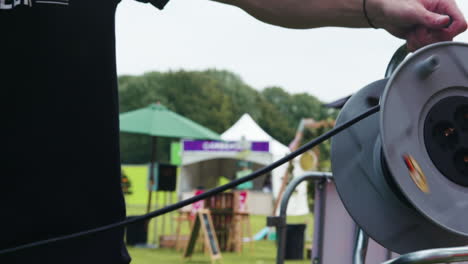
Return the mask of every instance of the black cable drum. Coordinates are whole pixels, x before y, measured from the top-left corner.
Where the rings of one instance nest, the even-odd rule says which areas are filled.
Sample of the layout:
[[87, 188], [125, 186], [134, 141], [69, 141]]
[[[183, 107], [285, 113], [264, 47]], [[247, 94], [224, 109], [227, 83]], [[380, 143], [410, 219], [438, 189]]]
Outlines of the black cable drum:
[[424, 141], [430, 157], [432, 161], [439, 171], [449, 179], [455, 183], [468, 188], [468, 98], [461, 96], [451, 96], [441, 100], [434, 105], [429, 112], [425, 120], [424, 127]]
[[[332, 139], [332, 169], [338, 192], [347, 210], [359, 226], [371, 237], [385, 247], [400, 254], [424, 249], [464, 245], [468, 243], [468, 187], [464, 184], [468, 177], [466, 173], [468, 158], [466, 153], [468, 138], [465, 129], [466, 123], [465, 108], [468, 96], [468, 48], [466, 44], [449, 42], [432, 45], [418, 51], [400, 65], [389, 79], [380, 80], [363, 88], [346, 103], [337, 120], [337, 124], [341, 124], [356, 114], [370, 108], [380, 101], [381, 112], [362, 121]], [[443, 111], [445, 98], [459, 98], [450, 102], [451, 110]], [[459, 174], [448, 173], [437, 166], [451, 169]], [[457, 124], [453, 126], [444, 126], [444, 119]], [[443, 151], [440, 142], [447, 145], [448, 152]], [[430, 125], [425, 120], [434, 119]], [[443, 160], [436, 156], [445, 155]], [[433, 149], [431, 145], [439, 144]], [[436, 126], [442, 122], [441, 128]]]

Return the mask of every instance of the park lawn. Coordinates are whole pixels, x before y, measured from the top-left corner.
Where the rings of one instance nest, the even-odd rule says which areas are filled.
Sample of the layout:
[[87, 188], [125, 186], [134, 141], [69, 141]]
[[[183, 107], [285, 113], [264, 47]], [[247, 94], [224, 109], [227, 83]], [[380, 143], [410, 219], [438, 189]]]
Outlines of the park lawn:
[[[287, 224], [306, 224], [306, 243], [311, 243], [313, 234], [313, 216], [311, 213], [310, 215], [294, 216], [287, 216]], [[163, 216], [156, 218], [158, 227], [158, 234], [171, 234], [171, 225], [170, 221], [172, 221], [172, 230], [175, 230], [176, 226], [174, 219], [177, 215], [176, 211], [175, 213], [167, 214]], [[254, 235], [266, 226], [266, 216], [256, 215], [251, 215], [250, 218], [252, 231]], [[127, 215], [132, 216], [145, 214], [146, 206], [127, 206]], [[154, 231], [155, 223], [154, 225], [154, 218], [149, 225], [148, 241], [152, 243], [154, 242]], [[188, 224], [182, 224], [181, 234], [189, 234], [190, 230], [189, 229]]]
[[[129, 247], [129, 252], [133, 259], [132, 263], [138, 264], [171, 263], [197, 264], [206, 263], [210, 263], [209, 255], [205, 255], [201, 252], [196, 252], [191, 260], [183, 260], [182, 256], [182, 252], [178, 252], [172, 249], [149, 249]], [[234, 253], [222, 253], [223, 259], [222, 264], [240, 264], [244, 263], [263, 264], [274, 264], [276, 259], [276, 248], [275, 241], [268, 241], [255, 241], [253, 245], [253, 252], [250, 254], [248, 242], [244, 246], [245, 250], [242, 254]], [[307, 223], [306, 245], [310, 246], [313, 232], [313, 218], [311, 214], [307, 216], [288, 216], [288, 223]], [[252, 230], [254, 234], [266, 226], [266, 216], [252, 215], [251, 220]], [[157, 218], [158, 224], [158, 234], [171, 234], [169, 222], [175, 214], [170, 217], [166, 215], [164, 228], [162, 222], [162, 216]], [[144, 206], [127, 206], [127, 211], [135, 215], [140, 215], [146, 210]], [[154, 243], [154, 219], [149, 226], [149, 233], [148, 242]], [[310, 260], [302, 261], [285, 261], [291, 264], [295, 263], [300, 264], [310, 263]], [[189, 234], [189, 229], [187, 225], [182, 225], [182, 234]], [[175, 222], [172, 227], [175, 229]]]
[[[211, 264], [209, 254], [205, 255], [200, 252], [196, 252], [191, 259], [184, 260], [181, 255], [184, 253], [169, 249], [151, 249], [133, 248], [129, 247], [129, 252], [133, 259], [132, 264], [156, 264], [160, 263], [203, 264]], [[248, 245], [246, 245], [244, 252], [240, 254], [236, 253], [222, 253], [222, 264], [272, 264], [276, 263], [276, 247], [274, 241], [258, 241], [254, 243], [253, 253], [250, 253]], [[309, 264], [310, 260], [305, 259], [301, 261], [286, 261], [285, 264]]]
[[[149, 249], [129, 247], [129, 252], [133, 259], [132, 263], [137, 264], [170, 263], [182, 263], [191, 264], [210, 263], [209, 256], [197, 251], [191, 260], [182, 260], [182, 252], [178, 252], [172, 249]], [[146, 189], [146, 183], [148, 170], [147, 166], [123, 166], [124, 171], [131, 181], [133, 194], [125, 195], [125, 199], [127, 204], [127, 216], [141, 215], [146, 213], [146, 204], [148, 197], [148, 192]], [[250, 263], [257, 264], [271, 264], [275, 263], [276, 255], [276, 248], [275, 241], [255, 241], [253, 245], [254, 250], [250, 254], [248, 242], [245, 245], [245, 250], [243, 254], [233, 253], [222, 253], [223, 257], [222, 264], [232, 264]], [[176, 224], [174, 220], [178, 213], [174, 212], [157, 218], [158, 235], [175, 233]], [[306, 245], [310, 246], [313, 232], [313, 214], [302, 216], [288, 216], [287, 223], [304, 223], [307, 225], [306, 234]], [[253, 215], [250, 217], [253, 236], [266, 226], [266, 216]], [[154, 219], [149, 223], [148, 238], [148, 243], [155, 243], [155, 228]], [[186, 223], [182, 227], [182, 234], [189, 234], [190, 231]], [[164, 193], [158, 192], [158, 205], [164, 200]], [[287, 261], [286, 263], [294, 263], [301, 264], [310, 263], [310, 260], [302, 261]], [[174, 191], [172, 201], [176, 202], [176, 195]], [[151, 210], [155, 210], [154, 206]]]

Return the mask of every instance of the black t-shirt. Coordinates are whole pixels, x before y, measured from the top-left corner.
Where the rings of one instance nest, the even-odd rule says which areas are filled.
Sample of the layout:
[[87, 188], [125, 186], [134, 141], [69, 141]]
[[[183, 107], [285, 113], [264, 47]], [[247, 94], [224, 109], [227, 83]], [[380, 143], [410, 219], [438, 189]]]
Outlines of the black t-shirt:
[[[117, 80], [115, 66], [115, 45], [114, 22], [115, 10], [119, 0], [0, 0], [0, 204], [0, 249], [81, 231], [120, 221], [125, 218], [125, 208], [120, 182]], [[123, 242], [123, 229], [121, 229], [1, 256], [0, 263], [61, 263], [112, 264], [129, 263], [129, 258]], [[155, 6], [162, 8], [168, 0], [150, 0]]]

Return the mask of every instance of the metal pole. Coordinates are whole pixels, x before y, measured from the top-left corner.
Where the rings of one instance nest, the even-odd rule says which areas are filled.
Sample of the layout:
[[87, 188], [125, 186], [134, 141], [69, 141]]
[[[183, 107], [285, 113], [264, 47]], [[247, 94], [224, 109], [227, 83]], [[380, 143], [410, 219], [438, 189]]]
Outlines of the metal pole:
[[391, 260], [392, 258], [392, 253], [388, 248], [386, 251], [386, 260]]
[[[318, 228], [314, 232], [314, 240], [316, 243], [314, 246], [312, 254], [313, 259], [312, 262], [314, 264], [322, 264], [323, 249], [324, 231], [323, 233], [324, 227], [324, 222], [326, 198], [326, 191], [325, 191], [327, 180], [321, 180], [315, 185], [317, 199], [315, 200], [316, 204], [318, 202], [316, 209], [318, 211], [314, 211], [314, 218], [315, 218], [314, 222], [317, 223]], [[314, 253], [315, 250], [315, 255]]]
[[150, 166], [149, 190], [146, 214], [147, 212], [147, 214], [151, 211], [152, 197], [153, 189], [155, 182], [154, 174], [155, 164], [157, 157], [157, 140], [155, 136], [151, 137], [152, 141], [151, 145], [152, 145], [151, 155]]
[[[171, 213], [170, 212], [169, 217], [170, 231], [170, 235], [173, 235], [174, 233], [174, 228], [173, 221], [174, 223], [172, 216], [175, 214]], [[172, 198], [173, 194], [170, 190], [169, 192], [169, 204], [172, 204]]]
[[[167, 214], [166, 214], [162, 216], [162, 227], [161, 236], [164, 235], [166, 235], [166, 222]], [[162, 192], [163, 196], [163, 204], [162, 208], [163, 207], [167, 206], [167, 192], [165, 191]]]
[[456, 247], [452, 248], [446, 248], [425, 250], [407, 254], [399, 257], [395, 259], [382, 263], [384, 264], [424, 264], [447, 263], [451, 263], [463, 261], [468, 261], [468, 247]]
[[353, 257], [353, 264], [365, 264], [366, 254], [367, 254], [368, 242], [368, 235], [359, 227], [357, 227], [356, 238], [355, 247]]
[[332, 173], [322, 172], [312, 172], [303, 176], [296, 178], [288, 185], [284, 194], [281, 201], [280, 214], [276, 221], [277, 235], [278, 246], [277, 251], [277, 264], [284, 264], [285, 252], [286, 230], [286, 213], [289, 200], [297, 186], [304, 181], [309, 180], [315, 180], [332, 179]]
[[[159, 245], [158, 233], [159, 233], [158, 227], [158, 223], [157, 218], [154, 218], [154, 236], [153, 240], [155, 247], [158, 247]], [[155, 204], [154, 208], [155, 210], [158, 209], [158, 195], [159, 197], [157, 190], [155, 193]]]
[[[149, 190], [148, 196], [148, 200], [146, 213], [148, 213], [151, 211], [152, 201], [153, 190], [155, 183], [155, 177], [154, 173], [157, 157], [157, 138], [153, 136], [151, 138], [151, 150], [150, 169]], [[157, 244], [157, 219], [155, 218], [154, 217], [155, 235], [154, 242], [156, 246]], [[147, 235], [149, 232], [149, 227], [150, 221], [149, 219], [146, 223], [146, 229]], [[156, 194], [156, 209], [157, 207], [157, 192]]]

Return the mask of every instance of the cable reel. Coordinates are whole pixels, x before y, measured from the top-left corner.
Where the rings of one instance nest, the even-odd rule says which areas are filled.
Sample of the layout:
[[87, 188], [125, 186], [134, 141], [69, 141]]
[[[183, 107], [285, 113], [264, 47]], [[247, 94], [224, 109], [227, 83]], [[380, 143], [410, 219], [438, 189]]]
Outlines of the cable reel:
[[[418, 51], [394, 70], [396, 63], [391, 63], [387, 71], [394, 72], [390, 78], [377, 81], [365, 87], [349, 99], [340, 114], [334, 128], [302, 146], [293, 152], [267, 166], [257, 170], [249, 175], [190, 198], [138, 217], [94, 228], [0, 250], [0, 256], [42, 246], [92, 235], [126, 226], [133, 223], [145, 221], [210, 197], [265, 174], [306, 152], [332, 137], [332, 168], [337, 189], [348, 212], [367, 234], [386, 248], [401, 254], [422, 249], [464, 245], [468, 245], [468, 169], [468, 59], [468, 44], [447, 42], [432, 45]], [[398, 61], [407, 55], [401, 48], [392, 60]]]
[[348, 212], [359, 226], [372, 238], [386, 248], [401, 254], [424, 249], [468, 245], [468, 45], [463, 43], [445, 42], [428, 46], [416, 52], [399, 65], [390, 77], [370, 84], [351, 97], [342, 110], [337, 120], [337, 125], [341, 124], [357, 114], [379, 104], [381, 108], [380, 112], [358, 123], [332, 138], [332, 170], [338, 192]]

